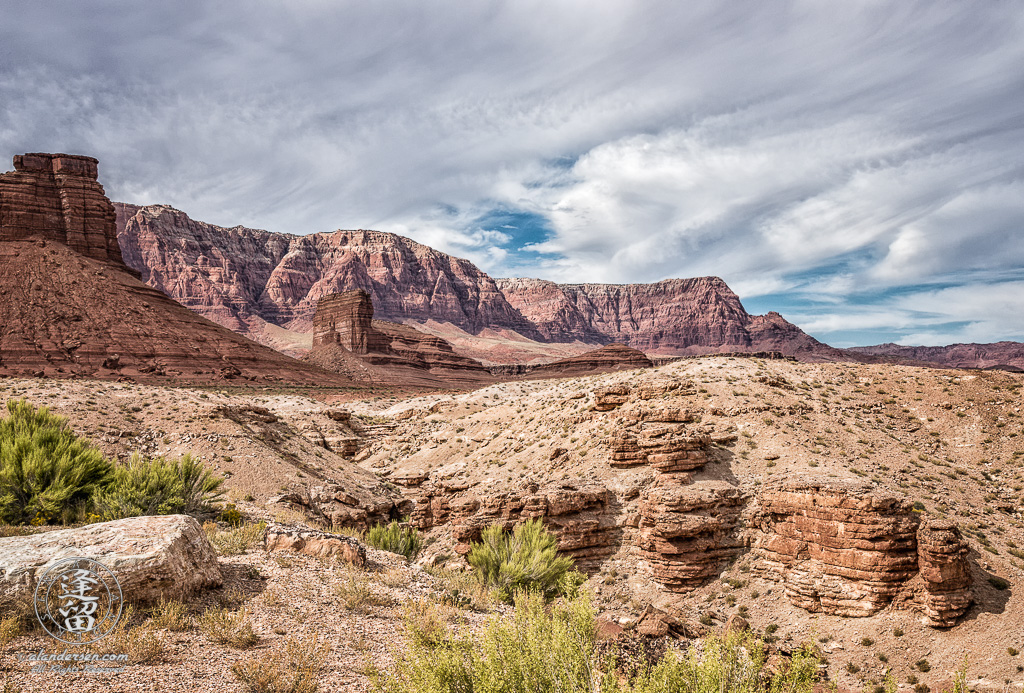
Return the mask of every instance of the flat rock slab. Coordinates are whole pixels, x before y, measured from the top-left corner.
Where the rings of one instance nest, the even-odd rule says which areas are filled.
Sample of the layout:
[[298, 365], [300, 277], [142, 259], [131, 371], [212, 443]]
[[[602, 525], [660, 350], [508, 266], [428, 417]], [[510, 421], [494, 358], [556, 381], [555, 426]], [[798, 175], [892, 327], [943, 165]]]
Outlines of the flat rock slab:
[[31, 598], [39, 578], [54, 563], [68, 557], [84, 557], [98, 561], [111, 570], [118, 580], [125, 600], [133, 602], [152, 602], [164, 598], [184, 598], [201, 589], [222, 585], [223, 580], [216, 554], [197, 521], [186, 515], [136, 517], [26, 536], [0, 538], [0, 603]]
[[366, 551], [362, 543], [352, 537], [320, 531], [272, 524], [266, 530], [266, 550], [271, 551], [286, 550], [322, 558], [336, 557], [350, 564], [360, 567], [364, 566], [366, 561]]

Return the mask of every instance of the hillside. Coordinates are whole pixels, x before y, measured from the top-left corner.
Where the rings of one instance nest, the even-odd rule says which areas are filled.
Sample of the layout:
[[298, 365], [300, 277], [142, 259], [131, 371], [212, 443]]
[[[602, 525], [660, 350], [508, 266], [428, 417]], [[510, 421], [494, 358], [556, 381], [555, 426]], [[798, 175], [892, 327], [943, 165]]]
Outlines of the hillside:
[[452, 341], [464, 354], [493, 363], [549, 360], [579, 353], [593, 347], [617, 341], [644, 351], [671, 354], [774, 350], [811, 359], [835, 359], [841, 356], [777, 315], [750, 316], [737, 297], [720, 278], [675, 279], [653, 284], [611, 285], [601, 284], [561, 285], [534, 279], [493, 279], [470, 263], [393, 234], [360, 230], [293, 236], [242, 227], [224, 228], [190, 219], [186, 214], [170, 207], [117, 204], [118, 237], [125, 260], [148, 283], [200, 314], [256, 340], [294, 354], [309, 350], [314, 308], [321, 297], [359, 288], [370, 294], [378, 319], [413, 324]]

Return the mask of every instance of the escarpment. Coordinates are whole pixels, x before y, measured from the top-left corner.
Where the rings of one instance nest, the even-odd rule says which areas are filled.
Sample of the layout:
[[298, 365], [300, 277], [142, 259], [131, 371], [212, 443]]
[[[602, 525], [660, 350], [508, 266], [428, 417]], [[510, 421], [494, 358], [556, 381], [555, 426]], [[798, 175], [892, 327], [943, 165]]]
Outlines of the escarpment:
[[348, 379], [286, 357], [199, 316], [144, 283], [124, 264], [117, 240], [113, 208], [97, 180], [98, 166], [94, 158], [59, 154], [28, 154], [15, 157], [15, 171], [0, 175], [0, 374], [98, 378], [242, 383], [285, 380], [301, 384], [348, 385]]

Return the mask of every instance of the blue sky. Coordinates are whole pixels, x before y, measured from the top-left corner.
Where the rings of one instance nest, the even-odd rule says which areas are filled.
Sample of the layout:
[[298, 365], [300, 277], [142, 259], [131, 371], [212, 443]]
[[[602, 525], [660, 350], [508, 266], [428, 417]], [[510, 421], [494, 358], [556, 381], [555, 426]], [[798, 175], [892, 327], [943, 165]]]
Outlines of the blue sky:
[[649, 282], [671, 277], [721, 275], [754, 313], [775, 309], [815, 336], [838, 346], [894, 341], [919, 345], [1024, 338], [1024, 4], [896, 1], [730, 3], [702, 1], [336, 2], [27, 2], [0, 0], [0, 158], [31, 150], [85, 153], [101, 159], [101, 179], [112, 199], [174, 205], [200, 220], [301, 234], [346, 227], [394, 231], [475, 262], [494, 276], [533, 276], [566, 282]]

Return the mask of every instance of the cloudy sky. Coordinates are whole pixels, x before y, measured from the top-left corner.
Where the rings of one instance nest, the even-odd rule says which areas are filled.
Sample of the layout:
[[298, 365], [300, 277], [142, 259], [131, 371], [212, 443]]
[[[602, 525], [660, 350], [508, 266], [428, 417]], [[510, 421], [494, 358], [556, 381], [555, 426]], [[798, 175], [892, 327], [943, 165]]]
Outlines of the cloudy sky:
[[346, 227], [394, 231], [473, 261], [494, 276], [536, 276], [558, 281], [637, 282], [710, 274], [724, 277], [753, 313], [776, 309], [817, 337], [838, 346], [896, 341], [911, 345], [1024, 338], [1024, 3], [902, 0], [755, 2], [553, 0], [505, 2], [474, 0], [223, 2], [33, 2], [0, 0], [0, 159], [31, 150], [96, 155], [107, 192], [116, 201], [171, 204], [199, 220], [301, 234]]

